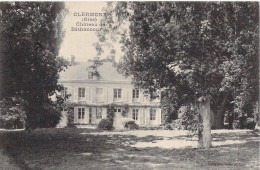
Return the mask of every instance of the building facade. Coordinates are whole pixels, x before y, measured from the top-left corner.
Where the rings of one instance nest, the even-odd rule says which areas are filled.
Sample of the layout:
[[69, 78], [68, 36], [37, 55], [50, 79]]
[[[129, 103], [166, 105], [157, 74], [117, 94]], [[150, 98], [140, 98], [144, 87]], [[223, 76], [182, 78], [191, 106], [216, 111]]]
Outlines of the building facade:
[[73, 63], [66, 71], [61, 73], [59, 81], [64, 87], [62, 93], [63, 97], [67, 94], [71, 95], [66, 102], [74, 106], [74, 124], [98, 124], [100, 120], [106, 118], [108, 106], [114, 105], [115, 110], [114, 127], [118, 128], [122, 128], [122, 120], [125, 118], [132, 119], [140, 126], [159, 126], [161, 123], [161, 118], [160, 99], [151, 100], [149, 96], [144, 94], [144, 90], [135, 88], [131, 83], [131, 78], [126, 78], [119, 74], [111, 62], [104, 62], [101, 66], [96, 69], [99, 74], [98, 78], [95, 74], [95, 70], [92, 69], [93, 62], [87, 62], [85, 63]]

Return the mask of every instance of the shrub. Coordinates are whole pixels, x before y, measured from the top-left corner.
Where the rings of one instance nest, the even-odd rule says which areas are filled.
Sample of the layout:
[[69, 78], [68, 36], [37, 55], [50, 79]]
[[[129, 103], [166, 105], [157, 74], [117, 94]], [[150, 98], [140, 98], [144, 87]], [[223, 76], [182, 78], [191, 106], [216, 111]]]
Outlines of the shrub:
[[107, 130], [112, 130], [113, 128], [113, 124], [110, 120], [106, 119], [102, 119], [99, 123], [98, 125], [98, 129]]
[[[176, 126], [180, 126], [181, 127], [182, 125], [183, 129], [184, 129], [189, 131], [193, 133], [195, 133], [198, 129], [199, 125], [198, 114], [196, 110], [193, 105], [186, 105], [188, 106], [184, 106], [180, 108], [180, 119], [179, 121], [181, 122], [176, 122]], [[179, 124], [181, 125], [178, 125]]]
[[245, 128], [250, 129], [254, 129], [256, 124], [256, 123], [253, 118], [247, 118]]
[[169, 123], [165, 125], [163, 129], [166, 130], [173, 130], [173, 128], [170, 123]]
[[121, 122], [124, 127], [126, 123], [130, 121], [134, 121], [133, 120], [132, 118], [127, 118], [123, 117], [122, 119], [121, 117]]
[[65, 127], [74, 127], [72, 128], [76, 127], [74, 123], [74, 108], [72, 107], [67, 107], [66, 111], [67, 110], [68, 121], [67, 119], [68, 123], [67, 121], [67, 126]]
[[110, 121], [111, 121], [112, 125], [113, 124], [115, 113], [115, 106], [112, 104], [108, 106], [107, 109], [107, 114], [106, 118]]
[[124, 105], [123, 105], [122, 109], [122, 113], [121, 113], [123, 117], [126, 117], [128, 112], [129, 112], [129, 106], [130, 105], [126, 104]]
[[239, 120], [234, 120], [233, 123], [233, 127], [231, 128], [236, 129], [240, 129], [240, 124]]
[[23, 128], [24, 121], [25, 115], [23, 104], [24, 104], [22, 99], [18, 98], [11, 98], [7, 99], [3, 99], [1, 102], [0, 100], [0, 128], [12, 129], [17, 128]]
[[134, 120], [129, 120], [131, 121], [126, 121], [124, 125], [125, 128], [133, 130], [131, 129], [139, 129], [139, 127], [135, 122]]
[[140, 130], [161, 130], [164, 128], [161, 126], [147, 126], [149, 127], [145, 126], [147, 127], [139, 127]]
[[41, 114], [40, 120], [38, 126], [40, 128], [52, 128], [57, 127], [55, 126], [59, 123], [61, 116], [61, 112], [55, 109], [53, 109], [49, 108], [48, 110], [46, 109], [44, 114]]
[[178, 120], [174, 120], [174, 128], [180, 130], [184, 130], [185, 129], [183, 125], [182, 124], [182, 120], [180, 119], [176, 119]]
[[23, 128], [23, 120], [22, 122], [21, 118], [18, 117], [18, 118], [5, 119], [1, 117], [0, 120], [0, 128], [11, 129], [19, 129]]

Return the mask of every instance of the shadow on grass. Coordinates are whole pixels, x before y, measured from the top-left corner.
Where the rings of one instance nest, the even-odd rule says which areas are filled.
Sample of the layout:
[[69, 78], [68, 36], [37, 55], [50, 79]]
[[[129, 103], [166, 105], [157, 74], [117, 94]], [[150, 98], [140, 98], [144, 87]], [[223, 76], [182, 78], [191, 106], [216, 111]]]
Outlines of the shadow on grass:
[[[72, 168], [83, 169], [87, 167], [97, 169], [104, 167], [119, 169], [140, 169], [168, 167], [169, 168], [190, 168], [196, 166], [206, 168], [212, 166], [224, 168], [241, 167], [249, 166], [254, 167], [258, 165], [255, 161], [259, 159], [258, 151], [259, 145], [258, 136], [250, 132], [242, 133], [237, 133], [233, 132], [222, 134], [221, 133], [213, 134], [213, 141], [238, 140], [246, 140], [246, 143], [240, 144], [232, 144], [214, 147], [210, 149], [184, 148], [182, 149], [165, 149], [157, 147], [141, 148], [131, 147], [131, 145], [141, 142], [153, 142], [166, 140], [183, 139], [189, 140], [190, 136], [186, 135], [173, 137], [154, 136], [150, 135], [143, 137], [139, 137], [132, 135], [93, 135], [89, 132], [95, 132], [98, 130], [74, 129], [66, 128], [64, 129], [42, 129], [36, 130], [29, 134], [25, 131], [15, 132], [0, 132], [0, 148], [4, 154], [8, 155], [16, 165], [22, 169], [45, 169], [49, 167], [53, 167], [53, 169]], [[82, 135], [83, 132], [88, 134]]]
[[[37, 169], [37, 161], [40, 160], [44, 164], [58, 164], [60, 160], [65, 155], [71, 155], [78, 154], [83, 152], [98, 153], [107, 149], [113, 149], [116, 147], [112, 145], [114, 144], [106, 143], [106, 138], [101, 136], [94, 137], [90, 135], [84, 137], [80, 134], [82, 130], [80, 129], [40, 129], [36, 130], [29, 134], [25, 131], [15, 132], [1, 132], [0, 137], [0, 148], [4, 154], [8, 155], [15, 164], [22, 169]], [[27, 164], [27, 162], [33, 163], [33, 166]], [[34, 162], [36, 163], [34, 167]]]

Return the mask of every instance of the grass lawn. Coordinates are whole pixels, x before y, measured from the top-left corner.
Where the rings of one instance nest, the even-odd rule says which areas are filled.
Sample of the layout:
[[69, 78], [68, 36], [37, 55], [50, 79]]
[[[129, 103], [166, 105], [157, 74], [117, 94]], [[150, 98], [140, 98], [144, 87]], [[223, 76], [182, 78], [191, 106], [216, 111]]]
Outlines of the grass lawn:
[[200, 149], [196, 148], [197, 140], [195, 136], [191, 138], [183, 131], [173, 131], [159, 130], [112, 132], [99, 132], [94, 129], [78, 129], [66, 128], [64, 129], [42, 129], [36, 130], [29, 134], [24, 131], [0, 131], [0, 169], [82, 169], [161, 169], [255, 169], [259, 169], [259, 135], [248, 130], [233, 130], [213, 131], [213, 147], [209, 149]]

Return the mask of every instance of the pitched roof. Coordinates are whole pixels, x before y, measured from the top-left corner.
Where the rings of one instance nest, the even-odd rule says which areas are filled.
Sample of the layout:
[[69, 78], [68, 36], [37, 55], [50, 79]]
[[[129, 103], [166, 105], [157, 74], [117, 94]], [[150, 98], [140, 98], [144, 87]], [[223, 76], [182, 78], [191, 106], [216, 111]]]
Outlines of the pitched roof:
[[[60, 72], [60, 76], [59, 81], [66, 81], [85, 80], [89, 80], [88, 77], [88, 72], [92, 70], [92, 69], [89, 67], [93, 65], [93, 62], [83, 62], [70, 66], [64, 71]], [[100, 76], [100, 80], [104, 80], [125, 81], [131, 81], [131, 78], [126, 78], [121, 74], [118, 72], [116, 67], [113, 67], [112, 63], [110, 62], [103, 62], [103, 64], [99, 67], [97, 69], [101, 77]]]

